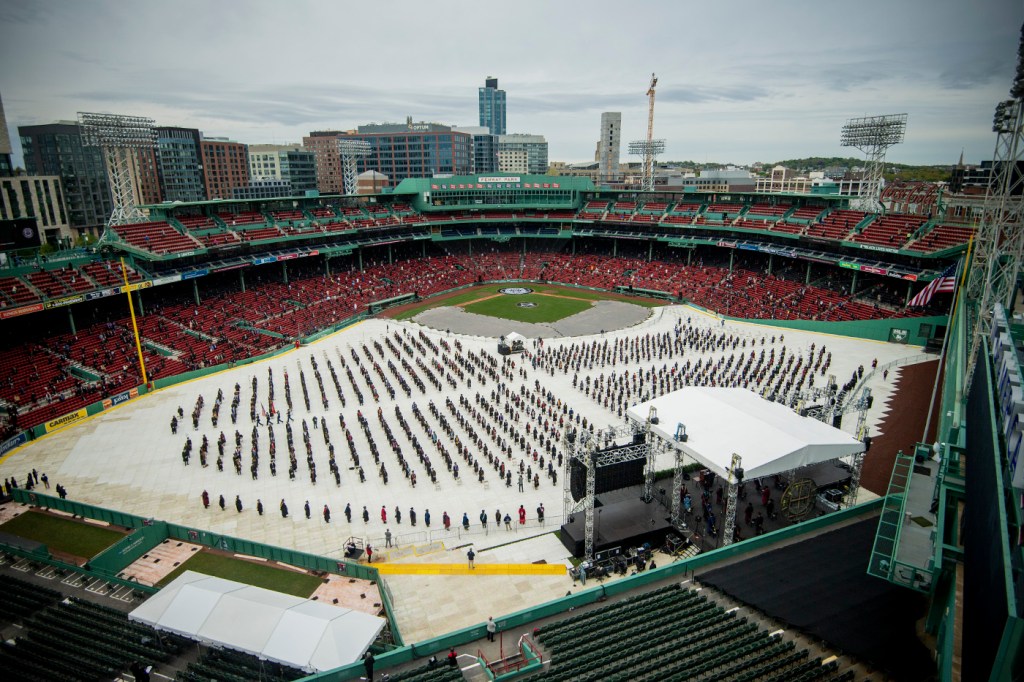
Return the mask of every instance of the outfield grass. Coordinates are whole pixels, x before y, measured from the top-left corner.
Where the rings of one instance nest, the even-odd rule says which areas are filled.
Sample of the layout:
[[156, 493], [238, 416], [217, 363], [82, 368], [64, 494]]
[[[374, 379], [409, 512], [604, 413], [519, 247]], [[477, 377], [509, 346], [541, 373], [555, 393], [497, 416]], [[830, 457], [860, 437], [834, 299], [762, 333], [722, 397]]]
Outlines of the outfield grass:
[[[464, 306], [466, 312], [522, 322], [537, 323], [554, 322], [576, 314], [591, 307], [592, 302], [540, 294], [528, 294], [511, 296], [501, 295]], [[527, 308], [519, 307], [519, 303], [534, 303], [536, 307]]]
[[62, 552], [78, 557], [88, 559], [122, 539], [124, 535], [115, 531], [72, 520], [29, 511], [0, 526], [0, 531], [45, 544], [49, 550]]
[[272, 565], [242, 560], [202, 551], [195, 553], [156, 585], [162, 588], [185, 571], [189, 570], [272, 590], [304, 598], [308, 598], [322, 582], [320, 578], [276, 567]]
[[[665, 305], [664, 301], [610, 295], [606, 292], [553, 285], [524, 282], [525, 283], [493, 284], [470, 288], [453, 296], [439, 300], [428, 301], [397, 314], [394, 319], [409, 319], [428, 309], [445, 306], [457, 306], [489, 296], [497, 295], [508, 299], [525, 300], [526, 296], [506, 296], [498, 293], [500, 289], [512, 286], [522, 286], [530, 288], [539, 293], [549, 293], [569, 298], [584, 299], [589, 301], [606, 300], [621, 300], [646, 307], [654, 307]], [[526, 321], [552, 321], [554, 320], [525, 319], [518, 317], [507, 318]], [[479, 313], [467, 306], [467, 311]]]

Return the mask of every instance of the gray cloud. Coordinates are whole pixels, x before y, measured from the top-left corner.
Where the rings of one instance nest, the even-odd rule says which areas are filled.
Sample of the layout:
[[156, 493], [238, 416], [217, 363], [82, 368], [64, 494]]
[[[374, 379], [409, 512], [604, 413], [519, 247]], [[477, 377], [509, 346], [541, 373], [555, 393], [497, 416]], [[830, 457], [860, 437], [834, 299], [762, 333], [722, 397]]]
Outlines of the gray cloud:
[[0, 24], [23, 25], [43, 25], [52, 12], [52, 8], [46, 3], [32, 0], [4, 0], [0, 5]]
[[[1024, 8], [1008, 1], [977, 6], [957, 0], [903, 0], [885, 5], [886, 20], [833, 3], [803, 0], [767, 5], [760, 0], [700, 4], [663, 3], [645, 32], [623, 30], [621, 4], [615, 0], [589, 0], [585, 11], [566, 3], [522, 0], [514, 6], [450, 0], [443, 34], [426, 25], [416, 1], [395, 0], [383, 11], [379, 5], [247, 0], [247, 12], [239, 13], [226, 3], [176, 0], [175, 12], [203, 17], [194, 26], [152, 31], [151, 25], [167, 26], [166, 2], [135, 0], [129, 14], [118, 1], [0, 0], [0, 82], [11, 123], [73, 118], [77, 110], [93, 110], [153, 116], [160, 124], [190, 126], [252, 144], [277, 139], [296, 140], [313, 129], [350, 128], [373, 121], [425, 120], [464, 125], [477, 124], [476, 92], [486, 74], [496, 75], [507, 92], [509, 131], [539, 133], [549, 138], [552, 160], [582, 160], [592, 157], [602, 111], [622, 111], [624, 139], [642, 137], [646, 130], [646, 84], [652, 69], [660, 76], [654, 134], [667, 140], [667, 158], [730, 158], [737, 161], [786, 158], [805, 150], [824, 155], [838, 153], [838, 131], [846, 117], [903, 110], [911, 115], [906, 142], [893, 152], [898, 157], [945, 161], [966, 146], [969, 159], [991, 155], [990, 109], [1009, 89]], [[867, 10], [883, 6], [869, 0]]]

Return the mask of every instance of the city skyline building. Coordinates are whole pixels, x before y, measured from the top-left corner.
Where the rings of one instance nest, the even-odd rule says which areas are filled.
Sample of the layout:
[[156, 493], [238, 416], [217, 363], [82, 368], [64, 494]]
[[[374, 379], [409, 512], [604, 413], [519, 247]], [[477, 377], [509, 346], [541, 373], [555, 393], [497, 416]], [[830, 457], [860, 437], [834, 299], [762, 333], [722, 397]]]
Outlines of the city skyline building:
[[14, 169], [12, 156], [13, 150], [3, 106], [2, 98], [0, 98], [0, 177], [11, 175]]
[[160, 184], [160, 180], [156, 149], [152, 148], [140, 148], [135, 150], [135, 177], [138, 205], [149, 205], [163, 202], [163, 192]]
[[75, 121], [63, 121], [50, 124], [20, 126], [18, 130], [23, 151], [26, 171], [29, 176], [60, 176], [67, 213], [67, 224], [81, 236], [87, 232], [97, 237], [102, 233], [113, 209], [113, 204], [106, 167], [101, 148], [84, 146], [79, 124]]
[[55, 245], [62, 245], [64, 240], [72, 241], [81, 234], [74, 233], [68, 223], [60, 177], [55, 175], [41, 176], [20, 175], [14, 176], [0, 177], [0, 221], [21, 218], [34, 218], [38, 232], [43, 242]]
[[290, 188], [288, 193], [292, 195], [300, 195], [317, 188], [316, 159], [315, 153], [298, 144], [282, 145], [262, 144], [258, 145], [249, 145], [249, 172], [251, 180], [284, 180]]
[[510, 135], [498, 135], [497, 152], [500, 160], [502, 153], [517, 152], [527, 152], [527, 168], [526, 173], [542, 175], [548, 171], [548, 143], [543, 135], [521, 134], [512, 134]]
[[487, 127], [492, 135], [503, 135], [507, 133], [506, 118], [506, 92], [498, 88], [498, 79], [489, 76], [485, 80], [485, 86], [478, 89], [479, 115], [479, 126]]
[[207, 199], [201, 144], [201, 134], [199, 129], [163, 126], [155, 128], [158, 173], [164, 201], [201, 201]]
[[489, 129], [484, 126], [454, 126], [451, 130], [472, 135], [473, 151], [473, 172], [478, 174], [495, 173], [498, 167], [497, 144], [497, 136], [490, 133]]
[[619, 180], [620, 149], [621, 139], [621, 112], [604, 112], [601, 116], [601, 132], [597, 150], [599, 169], [599, 184], [607, 184]]
[[395, 186], [404, 179], [430, 177], [438, 175], [462, 175], [472, 172], [474, 148], [472, 135], [454, 130], [451, 126], [428, 122], [413, 122], [410, 116], [404, 124], [390, 123], [362, 125], [350, 138], [364, 140], [370, 144], [370, 153], [357, 159], [357, 172], [362, 173], [372, 170], [386, 175], [390, 186]]
[[252, 178], [246, 186], [233, 188], [231, 197], [236, 200], [243, 200], [247, 201], [271, 199], [290, 196], [294, 194], [290, 183], [282, 179], [266, 178]]
[[233, 189], [246, 186], [249, 182], [249, 162], [247, 145], [224, 138], [216, 137], [209, 138], [201, 137], [200, 144], [205, 191], [207, 198], [212, 199], [217, 198], [228, 199], [233, 197]]
[[313, 131], [303, 138], [302, 147], [314, 154], [316, 178], [316, 187], [323, 194], [344, 194], [342, 166], [338, 140], [349, 133], [335, 130], [327, 131]]

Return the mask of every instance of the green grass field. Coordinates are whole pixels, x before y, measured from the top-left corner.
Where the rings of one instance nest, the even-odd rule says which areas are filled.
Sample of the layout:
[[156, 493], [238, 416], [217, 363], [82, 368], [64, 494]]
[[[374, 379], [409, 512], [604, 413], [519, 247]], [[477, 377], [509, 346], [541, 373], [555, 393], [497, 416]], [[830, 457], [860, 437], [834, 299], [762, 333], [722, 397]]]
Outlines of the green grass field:
[[321, 579], [310, 575], [298, 573], [269, 565], [236, 559], [206, 552], [197, 552], [158, 583], [158, 587], [163, 587], [172, 581], [185, 571], [190, 570], [214, 576], [305, 598], [309, 597], [321, 583]]
[[[394, 319], [409, 319], [426, 310], [437, 307], [462, 305], [489, 296], [497, 295], [502, 299], [518, 302], [530, 299], [534, 295], [516, 296], [506, 296], [497, 293], [500, 289], [510, 286], [524, 286], [532, 289], [538, 293], [550, 293], [571, 298], [593, 301], [613, 299], [625, 301], [646, 307], [655, 307], [666, 304], [661, 301], [609, 295], [605, 292], [525, 282], [527, 283], [494, 284], [470, 288], [453, 296], [439, 300], [430, 300], [397, 314]], [[518, 308], [512, 303], [516, 315], [509, 316], [473, 309], [473, 305], [466, 306], [466, 311], [510, 319], [531, 322], [545, 322], [554, 321], [583, 310], [585, 306], [565, 315], [549, 318], [529, 318], [517, 316], [527, 311], [538, 311], [539, 308], [528, 309]], [[540, 297], [540, 299], [550, 301], [551, 297]]]
[[[500, 295], [489, 299], [463, 306], [466, 312], [522, 322], [535, 323], [554, 322], [578, 313], [591, 307], [592, 302], [539, 294], [529, 294], [512, 296]], [[519, 303], [534, 303], [536, 307], [519, 307]]]
[[91, 558], [124, 537], [122, 533], [76, 521], [50, 516], [40, 513], [29, 511], [0, 526], [0, 531], [45, 544], [50, 550], [63, 552], [86, 559]]

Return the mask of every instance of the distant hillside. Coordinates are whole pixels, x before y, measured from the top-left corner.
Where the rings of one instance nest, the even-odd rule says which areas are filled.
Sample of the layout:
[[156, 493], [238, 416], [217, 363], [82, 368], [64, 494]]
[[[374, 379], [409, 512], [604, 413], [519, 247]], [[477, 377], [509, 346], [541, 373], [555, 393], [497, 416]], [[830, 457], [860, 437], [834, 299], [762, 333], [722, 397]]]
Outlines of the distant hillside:
[[[921, 166], [887, 162], [884, 174], [886, 181], [900, 180], [905, 181], [949, 182], [952, 165], [929, 165]], [[780, 165], [800, 171], [812, 171], [840, 167], [854, 168], [863, 166], [865, 159], [848, 157], [807, 157], [809, 158], [783, 160], [766, 165], [769, 168], [776, 165]]]
[[[886, 181], [900, 180], [904, 181], [949, 182], [952, 165], [926, 165], [922, 166], [887, 162], [884, 174]], [[797, 159], [790, 159], [762, 164], [762, 173], [766, 174], [773, 166], [780, 165], [802, 172], [821, 171], [826, 169], [845, 168], [853, 169], [862, 167], [866, 161], [862, 158], [850, 157], [809, 157]], [[746, 167], [742, 165], [714, 162], [697, 162], [692, 160], [659, 162], [659, 165], [688, 168], [698, 171], [723, 169], [731, 166]]]

